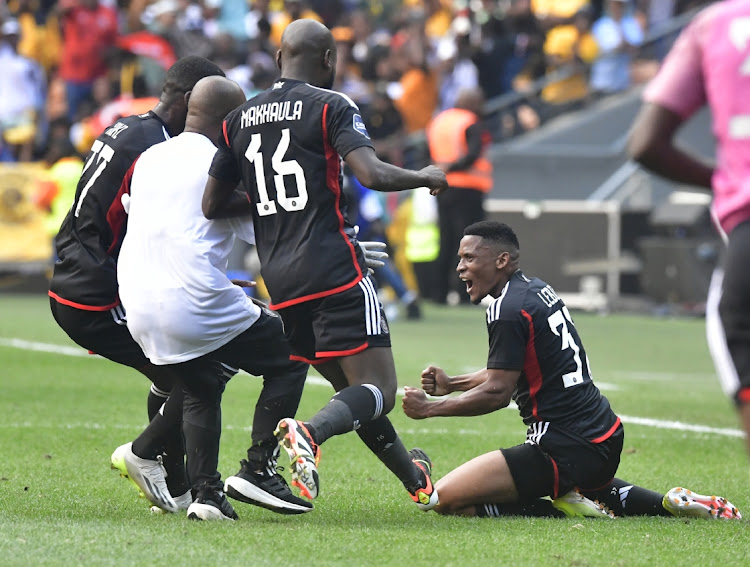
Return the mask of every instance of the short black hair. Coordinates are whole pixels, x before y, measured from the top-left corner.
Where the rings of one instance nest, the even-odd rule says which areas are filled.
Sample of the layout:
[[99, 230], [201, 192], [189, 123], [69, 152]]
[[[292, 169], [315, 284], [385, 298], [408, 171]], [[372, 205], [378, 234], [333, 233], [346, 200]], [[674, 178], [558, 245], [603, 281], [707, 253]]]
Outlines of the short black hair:
[[163, 90], [163, 96], [171, 97], [177, 94], [183, 94], [192, 90], [197, 82], [203, 78], [210, 76], [225, 76], [225, 74], [218, 65], [203, 57], [190, 55], [180, 59], [170, 67], [166, 74], [165, 82]]
[[511, 227], [504, 223], [493, 221], [481, 221], [470, 225], [463, 232], [464, 236], [475, 235], [501, 246], [511, 252], [516, 252], [520, 250], [520, 246], [517, 236]]

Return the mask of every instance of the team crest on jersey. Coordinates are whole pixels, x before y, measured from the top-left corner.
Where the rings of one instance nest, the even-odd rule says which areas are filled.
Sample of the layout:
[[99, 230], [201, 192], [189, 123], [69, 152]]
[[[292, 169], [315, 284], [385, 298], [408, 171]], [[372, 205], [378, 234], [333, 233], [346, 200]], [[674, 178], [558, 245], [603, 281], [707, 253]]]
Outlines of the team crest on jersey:
[[354, 114], [353, 119], [353, 128], [357, 131], [363, 135], [368, 139], [370, 139], [370, 137], [365, 126], [364, 122], [359, 114]]

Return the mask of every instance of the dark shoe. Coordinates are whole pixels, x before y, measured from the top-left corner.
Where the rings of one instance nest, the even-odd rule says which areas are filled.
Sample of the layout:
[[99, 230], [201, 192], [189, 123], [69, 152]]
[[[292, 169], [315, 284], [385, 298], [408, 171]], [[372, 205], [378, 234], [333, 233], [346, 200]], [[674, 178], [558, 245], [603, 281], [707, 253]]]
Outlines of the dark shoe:
[[194, 520], [237, 520], [238, 516], [222, 491], [206, 486], [199, 491], [195, 500], [187, 510], [187, 518]]
[[282, 476], [277, 473], [271, 474], [259, 474], [253, 471], [246, 460], [241, 460], [241, 470], [235, 475], [228, 477], [225, 482], [225, 493], [232, 498], [250, 504], [262, 507], [280, 514], [302, 514], [310, 511], [314, 508], [311, 503], [294, 495]]

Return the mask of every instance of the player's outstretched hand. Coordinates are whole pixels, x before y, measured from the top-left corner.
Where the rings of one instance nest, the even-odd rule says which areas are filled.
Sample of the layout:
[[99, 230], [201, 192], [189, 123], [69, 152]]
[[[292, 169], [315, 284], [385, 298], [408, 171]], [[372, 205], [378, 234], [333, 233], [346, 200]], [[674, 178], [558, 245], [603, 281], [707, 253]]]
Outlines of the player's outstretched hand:
[[405, 414], [412, 419], [423, 419], [429, 417], [428, 413], [430, 404], [425, 393], [422, 389], [406, 386], [404, 389], [405, 393], [402, 402], [402, 407]]
[[421, 373], [421, 384], [424, 391], [428, 394], [434, 396], [443, 396], [452, 392], [450, 377], [439, 367], [430, 365]]
[[430, 165], [422, 169], [420, 172], [425, 179], [424, 184], [429, 188], [432, 195], [437, 195], [447, 190], [448, 188], [448, 183], [445, 174], [442, 169], [434, 165]]

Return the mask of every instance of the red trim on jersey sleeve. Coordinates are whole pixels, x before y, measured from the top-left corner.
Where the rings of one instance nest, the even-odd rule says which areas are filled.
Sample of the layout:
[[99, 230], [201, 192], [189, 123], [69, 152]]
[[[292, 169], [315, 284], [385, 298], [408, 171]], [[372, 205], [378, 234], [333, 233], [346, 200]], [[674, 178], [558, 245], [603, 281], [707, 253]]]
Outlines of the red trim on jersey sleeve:
[[550, 457], [550, 460], [552, 464], [554, 473], [554, 481], [552, 499], [558, 498], [559, 494], [559, 473], [557, 464], [554, 459]]
[[750, 387], [748, 387], [740, 389], [737, 395], [737, 400], [741, 403], [749, 403], [750, 401]]
[[330, 142], [328, 134], [327, 121], [327, 113], [329, 105], [327, 104], [323, 107], [322, 118], [322, 127], [324, 147], [327, 166], [326, 181], [327, 186], [334, 194], [336, 198], [335, 203], [335, 209], [339, 222], [339, 232], [350, 250], [352, 261], [359, 279], [362, 279], [362, 273], [356, 257], [356, 252], [348, 237], [344, 232], [344, 218], [340, 208], [341, 188], [339, 184], [340, 170], [340, 156]]
[[122, 197], [126, 194], [130, 195], [131, 184], [134, 171], [138, 158], [136, 158], [126, 173], [121, 184], [118, 192], [110, 206], [106, 217], [112, 236], [112, 241], [107, 251], [107, 255], [112, 255], [120, 246], [125, 235], [128, 215], [122, 203]]
[[352, 349], [345, 350], [339, 351], [316, 351], [316, 357], [321, 358], [344, 357], [353, 355], [363, 351], [370, 345], [366, 342], [359, 346]]
[[601, 436], [595, 439], [591, 440], [591, 443], [598, 444], [605, 441], [613, 435], [622, 422], [618, 416], [616, 421], [614, 425], [607, 432]]
[[222, 124], [222, 128], [224, 139], [228, 148], [231, 147], [229, 142], [227, 130], [227, 122], [225, 119]]
[[119, 299], [113, 303], [103, 306], [92, 306], [78, 303], [63, 298], [51, 291], [48, 291], [48, 295], [56, 301], [61, 304], [78, 309], [86, 311], [94, 311], [96, 312], [107, 311], [121, 304]]
[[524, 310], [521, 310], [521, 314], [526, 318], [529, 324], [529, 337], [526, 347], [526, 354], [523, 371], [529, 384], [529, 393], [532, 401], [533, 413], [534, 417], [538, 420], [537, 407], [537, 401], [536, 397], [542, 385], [543, 378], [535, 348], [535, 331], [531, 315]]

